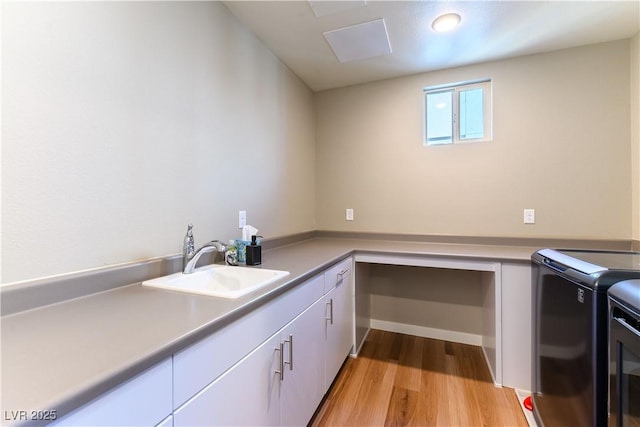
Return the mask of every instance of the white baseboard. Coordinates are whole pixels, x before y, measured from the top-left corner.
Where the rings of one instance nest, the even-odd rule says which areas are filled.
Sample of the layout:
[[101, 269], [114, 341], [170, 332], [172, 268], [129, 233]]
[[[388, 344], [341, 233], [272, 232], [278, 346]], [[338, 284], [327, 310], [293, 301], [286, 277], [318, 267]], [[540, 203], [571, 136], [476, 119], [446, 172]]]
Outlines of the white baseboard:
[[468, 333], [426, 327], [379, 320], [375, 319], [370, 319], [370, 328], [399, 333], [454, 342], [478, 346], [482, 346], [482, 336]]

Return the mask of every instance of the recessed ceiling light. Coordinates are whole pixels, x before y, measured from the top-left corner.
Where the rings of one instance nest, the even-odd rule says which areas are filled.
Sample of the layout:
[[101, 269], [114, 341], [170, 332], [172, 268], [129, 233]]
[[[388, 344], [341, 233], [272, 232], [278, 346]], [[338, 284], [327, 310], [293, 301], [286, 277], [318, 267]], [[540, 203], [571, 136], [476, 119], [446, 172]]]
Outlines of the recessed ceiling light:
[[449, 13], [440, 16], [433, 21], [432, 26], [433, 29], [438, 32], [444, 32], [449, 31], [457, 27], [461, 20], [461, 15], [454, 13]]

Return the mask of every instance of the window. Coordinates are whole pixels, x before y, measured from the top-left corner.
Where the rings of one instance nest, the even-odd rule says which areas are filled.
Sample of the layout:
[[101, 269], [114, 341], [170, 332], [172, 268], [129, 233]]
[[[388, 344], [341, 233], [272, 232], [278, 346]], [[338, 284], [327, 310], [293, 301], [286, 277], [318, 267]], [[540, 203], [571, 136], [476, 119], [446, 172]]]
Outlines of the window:
[[479, 81], [426, 88], [424, 92], [425, 96], [425, 145], [434, 145], [491, 140], [492, 134], [491, 123], [492, 125], [491, 80]]

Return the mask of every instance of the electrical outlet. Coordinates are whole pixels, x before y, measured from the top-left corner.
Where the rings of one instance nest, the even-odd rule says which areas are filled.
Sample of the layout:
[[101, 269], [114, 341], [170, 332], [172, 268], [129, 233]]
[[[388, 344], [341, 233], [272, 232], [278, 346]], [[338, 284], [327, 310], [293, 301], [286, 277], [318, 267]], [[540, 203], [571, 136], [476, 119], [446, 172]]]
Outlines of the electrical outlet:
[[346, 220], [349, 221], [353, 221], [354, 219], [354, 210], [349, 208], [347, 209], [346, 210]]
[[524, 209], [524, 223], [527, 224], [535, 224], [535, 209]]
[[246, 226], [246, 212], [245, 210], [241, 210], [240, 212], [239, 210], [238, 221], [238, 228], [241, 229], [245, 226]]

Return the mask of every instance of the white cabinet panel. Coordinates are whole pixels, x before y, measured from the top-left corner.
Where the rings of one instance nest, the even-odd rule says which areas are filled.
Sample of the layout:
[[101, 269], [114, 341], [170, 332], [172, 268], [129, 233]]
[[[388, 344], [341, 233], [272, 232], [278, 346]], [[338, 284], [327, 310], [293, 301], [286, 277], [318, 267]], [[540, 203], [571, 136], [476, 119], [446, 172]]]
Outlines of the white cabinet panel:
[[170, 358], [147, 370], [125, 383], [93, 401], [51, 424], [58, 426], [130, 426], [155, 425], [167, 417], [172, 412], [172, 364]]
[[323, 384], [324, 378], [324, 342], [322, 325], [324, 314], [324, 305], [321, 298], [282, 330], [281, 339], [284, 343], [285, 371], [282, 387], [281, 418], [283, 426], [303, 426], [308, 424], [324, 394]]
[[354, 317], [353, 310], [353, 283], [350, 276], [338, 283], [325, 297], [325, 307], [326, 313], [324, 325], [326, 342], [325, 347], [325, 368], [324, 391], [327, 391], [334, 379], [348, 354], [351, 352], [353, 344]]
[[531, 390], [532, 308], [531, 267], [529, 262], [515, 262], [502, 264], [502, 320], [503, 385], [523, 390]]
[[276, 334], [248, 355], [237, 364], [174, 412], [174, 426], [280, 426], [280, 377], [277, 372], [280, 368], [280, 335]]

